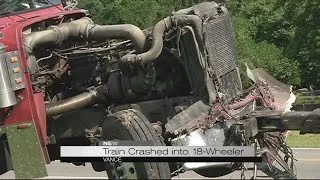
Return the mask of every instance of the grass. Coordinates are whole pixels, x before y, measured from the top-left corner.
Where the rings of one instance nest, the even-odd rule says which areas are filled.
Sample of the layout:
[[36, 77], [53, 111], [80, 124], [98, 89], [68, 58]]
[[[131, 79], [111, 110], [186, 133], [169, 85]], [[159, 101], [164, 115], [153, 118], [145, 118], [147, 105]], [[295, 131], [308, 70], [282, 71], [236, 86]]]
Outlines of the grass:
[[[301, 135], [300, 136], [299, 131], [291, 131], [290, 130], [289, 135], [287, 140], [289, 147], [296, 148], [320, 148], [320, 134], [307, 134]], [[296, 101], [295, 104], [320, 104], [320, 96], [310, 96], [302, 95], [298, 93], [296, 97]]]
[[295, 104], [320, 104], [320, 96], [310, 96], [306, 95], [296, 94], [296, 99]]
[[291, 131], [290, 130], [289, 135], [287, 140], [289, 147], [294, 148], [320, 148], [320, 134], [307, 134], [301, 135], [300, 136], [299, 131]]

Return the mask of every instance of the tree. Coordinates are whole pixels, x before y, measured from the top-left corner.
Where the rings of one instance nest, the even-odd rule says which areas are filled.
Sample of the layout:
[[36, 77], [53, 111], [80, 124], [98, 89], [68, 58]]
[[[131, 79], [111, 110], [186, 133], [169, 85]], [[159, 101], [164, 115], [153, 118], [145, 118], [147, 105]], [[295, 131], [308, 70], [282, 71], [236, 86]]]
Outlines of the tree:
[[[305, 43], [303, 47], [297, 46], [296, 43], [302, 40], [296, 31], [299, 23], [304, 25], [302, 21], [296, 22], [299, 16], [292, 13], [288, 14], [289, 9], [297, 9], [302, 12], [298, 0], [287, 1], [283, 4], [281, 0], [229, 0], [227, 4], [232, 14], [236, 40], [237, 48], [240, 60], [241, 69], [244, 70], [245, 63], [252, 67], [262, 67], [278, 79], [284, 82], [299, 86], [301, 82], [300, 73], [300, 69], [304, 71], [308, 68], [313, 76], [319, 65], [310, 59], [314, 59], [317, 51], [311, 54], [309, 50], [313, 48], [308, 43], [317, 40], [312, 40], [308, 37], [317, 33], [315, 31], [311, 31], [312, 23], [310, 25], [306, 24], [310, 31], [307, 36], [306, 34], [302, 37], [311, 40]], [[142, 28], [154, 26], [158, 21], [167, 16], [173, 11], [189, 7], [197, 3], [203, 0], [110, 0], [80, 0], [80, 7], [87, 9], [92, 13], [93, 20], [100, 24], [114, 24], [127, 23], [134, 24]], [[305, 62], [301, 62], [301, 58], [307, 59], [307, 62], [311, 64], [304, 68]], [[313, 8], [313, 14], [316, 15], [320, 12], [317, 8]], [[308, 78], [303, 75], [303, 82], [311, 82]], [[240, 71], [244, 79], [245, 78], [244, 71]], [[316, 0], [303, 0], [306, 1], [318, 1]], [[317, 20], [316, 19], [311, 20], [309, 22]], [[304, 32], [301, 28], [300, 32]]]
[[274, 43], [278, 48], [283, 50], [283, 55], [293, 63], [298, 65], [301, 73], [302, 81], [301, 87], [302, 86], [306, 87], [313, 86], [320, 89], [320, 0], [292, 0], [288, 1], [278, 0], [257, 0], [259, 1], [251, 0], [242, 0], [240, 6], [238, 1], [233, 0], [231, 4], [233, 9], [236, 13], [236, 17], [240, 16], [246, 18], [253, 23], [254, 30], [251, 32], [251, 36], [258, 42]]
[[274, 8], [277, 0], [230, 0], [227, 5], [232, 14], [234, 30], [236, 36], [237, 48], [240, 59], [243, 79], [247, 79], [244, 75], [245, 63], [252, 67], [260, 67], [265, 68], [268, 72], [279, 80], [283, 82], [297, 86], [299, 86], [301, 82], [300, 71], [298, 62], [295, 59], [289, 58], [284, 54], [284, 47], [280, 45], [287, 43], [288, 45], [290, 31], [274, 31], [272, 34], [269, 29], [275, 29], [275, 25], [280, 30], [280, 24], [285, 26], [286, 22], [282, 21], [281, 18], [284, 12], [282, 8], [276, 9]]
[[298, 63], [289, 59], [285, 57], [282, 50], [278, 48], [275, 44], [269, 43], [265, 41], [260, 42], [256, 42], [252, 36], [251, 36], [253, 24], [245, 18], [241, 17], [233, 17], [233, 24], [235, 32], [237, 49], [238, 55], [240, 59], [240, 65], [242, 78], [245, 86], [248, 86], [250, 81], [246, 77], [245, 72], [245, 64], [252, 68], [255, 67], [265, 68], [268, 72], [279, 80], [286, 83], [295, 85], [299, 85], [301, 81], [300, 76], [300, 72], [298, 67]]

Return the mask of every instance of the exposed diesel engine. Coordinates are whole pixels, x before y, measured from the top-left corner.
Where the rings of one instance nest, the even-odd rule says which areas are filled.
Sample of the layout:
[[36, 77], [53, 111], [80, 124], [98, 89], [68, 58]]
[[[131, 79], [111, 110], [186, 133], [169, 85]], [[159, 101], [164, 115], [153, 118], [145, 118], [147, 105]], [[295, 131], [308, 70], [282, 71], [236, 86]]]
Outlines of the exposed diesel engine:
[[[54, 26], [45, 27], [47, 30], [32, 32], [26, 36], [25, 46], [29, 53], [29, 68], [32, 73], [33, 86], [35, 90], [46, 92], [46, 98], [50, 102], [47, 107], [47, 111], [48, 115], [58, 115], [63, 113], [71, 106], [78, 108], [93, 104], [97, 101], [103, 101], [106, 105], [117, 104], [122, 104], [130, 102], [136, 102], [162, 98], [189, 95], [191, 92], [187, 77], [178, 57], [174, 56], [171, 50], [176, 46], [172, 41], [165, 42], [164, 48], [161, 54], [161, 47], [157, 47], [159, 52], [148, 51], [149, 56], [153, 56], [153, 60], [158, 59], [154, 62], [133, 62], [121, 61], [121, 57], [123, 57], [127, 54], [140, 53], [144, 51], [148, 48], [150, 40], [144, 32], [134, 25], [110, 25], [104, 26], [94, 25], [89, 18], [83, 18], [67, 23], [67, 22]], [[52, 101], [58, 101], [76, 96], [77, 100], [70, 105], [58, 103], [54, 106]], [[126, 39], [131, 39], [128, 41], [116, 41], [108, 40], [113, 38]], [[174, 38], [172, 34], [166, 38]], [[78, 41], [69, 41], [74, 38]], [[162, 37], [161, 31], [158, 36]]]

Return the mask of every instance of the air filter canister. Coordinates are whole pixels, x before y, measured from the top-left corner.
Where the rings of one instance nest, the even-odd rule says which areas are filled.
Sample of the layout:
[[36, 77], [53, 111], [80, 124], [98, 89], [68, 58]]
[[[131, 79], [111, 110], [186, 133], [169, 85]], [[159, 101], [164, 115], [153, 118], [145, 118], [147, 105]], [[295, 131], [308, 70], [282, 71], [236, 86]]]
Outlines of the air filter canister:
[[7, 65], [6, 61], [5, 50], [5, 46], [2, 44], [0, 44], [0, 108], [3, 108], [15, 105], [16, 103], [17, 105], [17, 100], [14, 91], [13, 91], [10, 79]]

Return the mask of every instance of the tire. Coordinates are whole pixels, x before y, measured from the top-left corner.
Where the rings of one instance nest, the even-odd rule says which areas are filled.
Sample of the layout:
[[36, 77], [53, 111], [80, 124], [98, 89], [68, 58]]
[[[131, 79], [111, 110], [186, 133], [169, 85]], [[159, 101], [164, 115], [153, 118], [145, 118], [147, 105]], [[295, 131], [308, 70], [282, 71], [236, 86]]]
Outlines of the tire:
[[200, 175], [206, 177], [214, 178], [215, 177], [220, 177], [231, 173], [234, 171], [230, 168], [207, 168], [203, 169], [198, 169], [193, 171]]
[[[155, 145], [159, 146], [164, 145], [159, 135], [158, 136], [150, 123], [144, 115], [140, 112], [136, 110], [132, 109], [120, 111], [107, 117], [102, 126], [102, 140], [123, 140], [146, 141], [153, 141]], [[106, 163], [105, 165], [107, 174], [109, 179], [170, 179], [171, 175], [168, 163], [138, 162], [127, 162], [125, 163]]]

